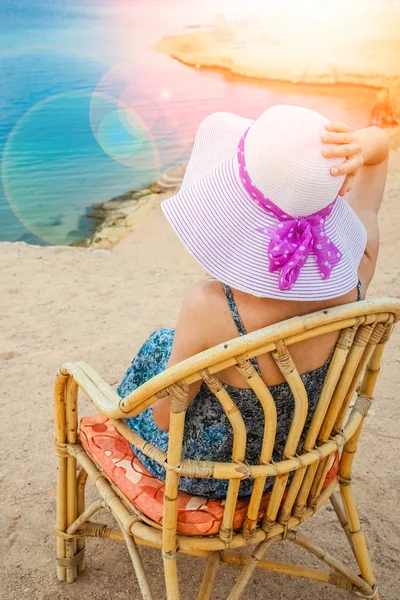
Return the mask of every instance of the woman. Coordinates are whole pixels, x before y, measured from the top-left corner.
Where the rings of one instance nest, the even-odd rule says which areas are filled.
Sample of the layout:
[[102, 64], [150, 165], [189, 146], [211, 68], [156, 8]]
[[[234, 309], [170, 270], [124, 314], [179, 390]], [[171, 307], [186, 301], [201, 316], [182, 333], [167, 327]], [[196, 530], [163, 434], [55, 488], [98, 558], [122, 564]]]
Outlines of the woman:
[[[331, 123], [314, 111], [291, 106], [276, 106], [266, 110], [255, 122], [227, 113], [216, 113], [205, 119], [198, 130], [191, 158], [180, 192], [163, 203], [163, 211], [180, 239], [193, 256], [215, 279], [196, 284], [186, 294], [175, 330], [163, 329], [154, 332], [140, 350], [118, 388], [122, 397], [164, 369], [217, 344], [288, 318], [359, 300], [366, 293], [375, 269], [379, 242], [377, 217], [386, 181], [389, 144], [387, 134], [374, 126], [353, 133], [346, 125]], [[207, 387], [199, 382], [190, 387], [190, 405], [187, 412], [182, 457], [199, 460], [230, 461], [232, 447], [231, 427], [219, 403]], [[329, 365], [337, 334], [332, 333], [291, 346], [291, 353], [303, 380], [309, 399], [309, 409], [305, 432], [312, 419]], [[233, 367], [218, 374], [243, 416], [247, 431], [247, 463], [257, 464], [260, 452], [265, 421], [258, 399]], [[278, 423], [273, 459], [280, 461], [294, 410], [293, 396], [271, 356], [266, 354], [253, 362], [271, 392], [277, 405]], [[137, 417], [126, 421], [144, 439], [167, 451], [170, 399], [166, 396]], [[227, 481], [181, 478], [179, 488], [190, 493], [218, 498], [226, 495]], [[158, 478], [164, 479], [165, 471], [161, 466], [134, 449], [146, 467]], [[243, 480], [239, 493], [247, 496], [252, 490], [252, 480]]]

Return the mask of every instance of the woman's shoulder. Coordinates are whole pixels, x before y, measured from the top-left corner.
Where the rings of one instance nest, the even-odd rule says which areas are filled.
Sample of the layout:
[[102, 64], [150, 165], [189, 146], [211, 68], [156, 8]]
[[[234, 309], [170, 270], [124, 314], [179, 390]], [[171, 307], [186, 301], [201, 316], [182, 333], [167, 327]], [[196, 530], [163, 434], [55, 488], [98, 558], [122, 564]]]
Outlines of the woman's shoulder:
[[183, 300], [181, 311], [178, 321], [185, 331], [196, 331], [197, 335], [204, 343], [208, 347], [220, 342], [223, 339], [229, 339], [235, 335], [235, 327], [231, 317], [229, 307], [222, 283], [214, 279], [208, 279], [190, 286], [187, 290]]
[[183, 301], [183, 305], [197, 309], [209, 309], [211, 305], [217, 301], [221, 301], [224, 297], [223, 286], [219, 281], [210, 278], [196, 283], [187, 288]]

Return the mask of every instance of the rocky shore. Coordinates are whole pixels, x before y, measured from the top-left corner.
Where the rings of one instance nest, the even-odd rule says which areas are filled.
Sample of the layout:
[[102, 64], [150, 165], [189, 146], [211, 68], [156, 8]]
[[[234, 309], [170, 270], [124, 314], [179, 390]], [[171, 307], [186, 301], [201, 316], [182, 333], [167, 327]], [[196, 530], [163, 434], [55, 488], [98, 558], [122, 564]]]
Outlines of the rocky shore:
[[165, 37], [156, 44], [156, 49], [183, 63], [200, 68], [222, 68], [241, 76], [267, 80], [318, 85], [337, 84], [346, 84], [371, 87], [390, 90], [391, 102], [395, 102], [396, 110], [400, 110], [400, 40], [381, 53], [378, 49], [372, 60], [368, 42], [360, 43], [355, 54], [353, 45], [341, 44], [339, 54], [334, 57], [330, 48], [308, 49], [277, 45], [269, 41], [230, 44], [222, 45], [216, 41], [212, 29]]
[[88, 217], [96, 219], [99, 223], [92, 237], [82, 245], [87, 246], [106, 249], [111, 247], [118, 241], [133, 231], [137, 224], [148, 212], [156, 200], [159, 202], [174, 194], [179, 188], [185, 172], [185, 165], [177, 165], [164, 172], [158, 181], [145, 188], [129, 192], [105, 202], [93, 204]]

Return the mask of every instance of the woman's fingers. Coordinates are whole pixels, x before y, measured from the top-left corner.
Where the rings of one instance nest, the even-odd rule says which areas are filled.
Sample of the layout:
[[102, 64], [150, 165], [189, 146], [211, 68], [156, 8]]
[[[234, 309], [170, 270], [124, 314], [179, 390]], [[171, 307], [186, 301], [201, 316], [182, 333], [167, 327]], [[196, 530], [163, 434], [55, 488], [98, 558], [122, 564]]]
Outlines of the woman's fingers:
[[322, 137], [322, 142], [330, 144], [349, 144], [354, 141], [355, 137], [352, 133], [337, 132], [333, 132], [328, 134], [324, 134]]
[[353, 186], [355, 179], [356, 175], [353, 173], [352, 173], [347, 176], [347, 182], [346, 193], [350, 192]]
[[355, 175], [356, 174], [352, 173], [348, 175], [347, 175], [345, 180], [339, 192], [340, 197], [341, 196], [345, 196], [352, 188], [355, 179]]
[[344, 157], [344, 158], [353, 156], [357, 154], [361, 153], [361, 146], [358, 142], [354, 142], [351, 144], [343, 144], [323, 149], [323, 155], [328, 158], [337, 158]]
[[345, 161], [341, 164], [336, 166], [331, 169], [331, 174], [336, 177], [339, 176], [347, 175], [356, 171], [363, 165], [363, 159], [361, 154], [359, 154], [353, 157], [352, 157]]
[[342, 123], [332, 122], [326, 125], [327, 133], [322, 136], [322, 141], [330, 146], [323, 149], [322, 153], [325, 158], [346, 158], [342, 163], [331, 168], [331, 174], [336, 177], [346, 175], [345, 181], [342, 185], [339, 195], [343, 196], [350, 191], [354, 181], [356, 171], [363, 165], [362, 148], [357, 138], [352, 132], [350, 127]]
[[348, 177], [346, 177], [345, 181], [343, 183], [341, 188], [339, 192], [339, 196], [343, 196], [342, 197], [346, 194], [347, 190], [347, 181]]
[[346, 133], [351, 132], [351, 128], [347, 125], [339, 122], [330, 122], [326, 125], [326, 129], [327, 131], [338, 132], [344, 132]]

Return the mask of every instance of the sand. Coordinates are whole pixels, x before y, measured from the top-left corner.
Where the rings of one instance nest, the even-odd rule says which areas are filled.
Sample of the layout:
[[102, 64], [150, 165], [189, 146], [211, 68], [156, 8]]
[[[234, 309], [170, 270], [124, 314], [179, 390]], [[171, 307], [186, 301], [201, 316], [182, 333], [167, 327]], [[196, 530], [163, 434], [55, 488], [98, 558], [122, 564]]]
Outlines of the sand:
[[[139, 599], [138, 587], [124, 546], [107, 540], [88, 540], [87, 570], [74, 585], [57, 583], [55, 572], [55, 494], [56, 464], [53, 452], [53, 415], [52, 384], [57, 367], [66, 360], [84, 360], [90, 363], [113, 385], [118, 382], [141, 343], [151, 331], [161, 326], [173, 326], [184, 290], [192, 283], [202, 278], [205, 274], [180, 245], [161, 214], [158, 195], [154, 195], [133, 232], [109, 251], [66, 247], [33, 247], [21, 243], [0, 245], [0, 371], [1, 391], [0, 414], [2, 452], [0, 472], [1, 504], [0, 522], [2, 581], [1, 600], [74, 600]], [[356, 493], [362, 519], [372, 551], [383, 599], [397, 599], [400, 586], [399, 552], [400, 546], [399, 473], [400, 447], [398, 394], [400, 382], [400, 332], [399, 328], [390, 342], [376, 394], [376, 404], [367, 420], [355, 468]], [[393, 151], [387, 190], [381, 218], [382, 248], [371, 295], [400, 296], [399, 256], [400, 252], [399, 225], [400, 151]], [[347, 594], [319, 584], [261, 573], [254, 577], [244, 598], [280, 600], [337, 600]], [[340, 550], [343, 537], [331, 512], [325, 508], [313, 524], [305, 528], [315, 532], [315, 539], [333, 552]], [[201, 578], [202, 562], [182, 556], [182, 600], [190, 600]], [[143, 554], [150, 568], [152, 588], [157, 599], [165, 598], [160, 553], [144, 549]], [[216, 584], [215, 600], [225, 598], [234, 578], [234, 570], [224, 566]], [[289, 548], [287, 557], [300, 560], [301, 552]], [[83, 398], [79, 413], [91, 413], [91, 408]], [[270, 554], [282, 558], [284, 545]], [[305, 556], [305, 563], [314, 563]]]

